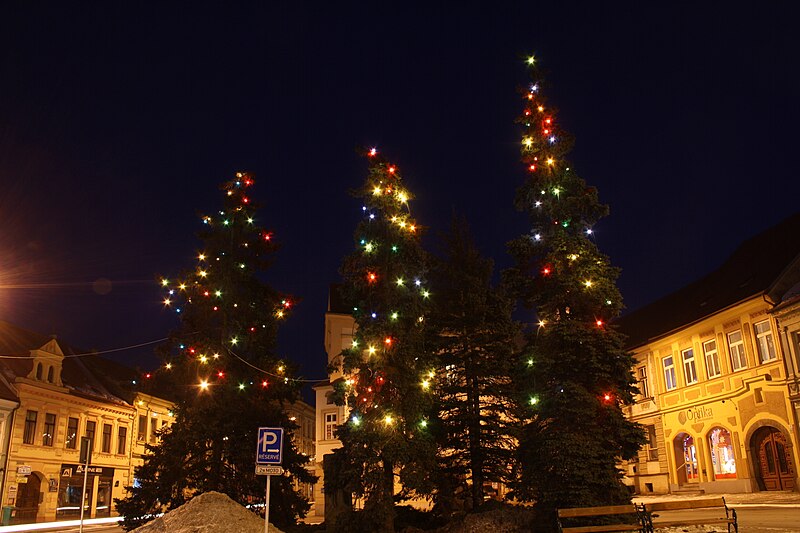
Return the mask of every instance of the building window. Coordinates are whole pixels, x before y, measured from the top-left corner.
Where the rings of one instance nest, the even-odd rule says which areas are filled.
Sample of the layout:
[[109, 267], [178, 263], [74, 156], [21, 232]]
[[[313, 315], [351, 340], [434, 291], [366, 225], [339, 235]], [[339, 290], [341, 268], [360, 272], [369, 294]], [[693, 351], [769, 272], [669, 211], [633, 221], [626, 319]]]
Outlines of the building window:
[[341, 335], [341, 350], [344, 351], [348, 350], [352, 348], [353, 336], [353, 328], [342, 328]]
[[756, 336], [756, 343], [761, 363], [775, 360], [777, 357], [774, 341], [769, 322], [768, 319], [753, 325]]
[[76, 449], [77, 445], [78, 423], [79, 423], [78, 419], [73, 417], [69, 417], [68, 420], [66, 436], [65, 441], [65, 447], [68, 449]]
[[334, 440], [335, 436], [334, 432], [337, 424], [337, 413], [325, 413], [325, 440]]
[[110, 453], [111, 448], [112, 430], [113, 429], [111, 424], [103, 424], [102, 442], [101, 451], [104, 453]]
[[648, 425], [644, 427], [646, 428], [648, 443], [647, 441], [648, 451], [648, 461], [659, 461], [658, 453], [656, 431], [655, 425]]
[[43, 368], [41, 363], [37, 363], [36, 372], [36, 379], [38, 380], [42, 380]]
[[650, 398], [649, 389], [647, 378], [647, 366], [641, 366], [637, 368], [637, 382], [639, 393], [641, 398]]
[[158, 428], [157, 426], [158, 420], [154, 418], [151, 422], [150, 425], [150, 442], [155, 442], [157, 439], [157, 432]]
[[23, 437], [23, 443], [28, 444], [34, 444], [36, 429], [38, 413], [37, 411], [28, 410], [26, 414], [24, 430]]
[[53, 442], [54, 438], [56, 422], [56, 415], [51, 413], [46, 413], [43, 431], [42, 440], [42, 446], [53, 446]]
[[665, 380], [666, 390], [672, 390], [677, 388], [676, 373], [675, 369], [673, 356], [669, 355], [663, 359], [663, 363]]
[[721, 371], [718, 354], [716, 342], [714, 339], [703, 343], [703, 347], [705, 359], [708, 378], [710, 379], [721, 375]]
[[53, 383], [54, 379], [54, 369], [51, 365], [48, 369], [47, 381], [50, 383]]
[[739, 329], [738, 331], [732, 332], [727, 335], [728, 339], [728, 343], [731, 359], [733, 372], [735, 371], [747, 368], [747, 363], [741, 331]]
[[682, 350], [682, 355], [684, 371], [684, 375], [687, 385], [689, 384], [696, 383], [698, 380], [696, 369], [695, 360], [693, 349]]
[[138, 417], [139, 421], [138, 423], [137, 440], [140, 441], [146, 441], [148, 420], [146, 415], [141, 415]]
[[725, 428], [714, 428], [709, 434], [709, 442], [715, 479], [736, 479], [736, 467], [731, 435]]
[[118, 431], [117, 454], [120, 455], [125, 455], [126, 451], [127, 433], [127, 426], [119, 426]]
[[94, 450], [94, 445], [96, 430], [96, 421], [86, 421], [85, 436], [90, 439], [91, 442], [90, 449]]

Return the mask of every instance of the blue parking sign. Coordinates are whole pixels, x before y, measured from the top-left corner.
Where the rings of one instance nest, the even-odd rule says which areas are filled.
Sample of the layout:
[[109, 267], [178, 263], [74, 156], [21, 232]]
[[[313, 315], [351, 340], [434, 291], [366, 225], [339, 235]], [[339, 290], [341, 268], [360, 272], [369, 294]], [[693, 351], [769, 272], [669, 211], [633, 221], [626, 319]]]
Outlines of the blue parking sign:
[[282, 449], [284, 428], [278, 428], [260, 427], [258, 430], [258, 436], [256, 460], [256, 464], [277, 465], [282, 464]]

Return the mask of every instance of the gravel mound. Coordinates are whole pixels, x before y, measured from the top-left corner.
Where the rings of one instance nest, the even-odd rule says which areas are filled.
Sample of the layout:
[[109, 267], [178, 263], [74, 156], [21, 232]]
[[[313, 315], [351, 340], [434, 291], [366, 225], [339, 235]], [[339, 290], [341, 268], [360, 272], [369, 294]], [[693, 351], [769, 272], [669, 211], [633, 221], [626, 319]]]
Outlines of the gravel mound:
[[[218, 492], [211, 491], [197, 496], [185, 504], [172, 510], [140, 527], [135, 529], [132, 533], [264, 533], [264, 520], [234, 501], [226, 495]], [[283, 533], [270, 523], [268, 533]]]

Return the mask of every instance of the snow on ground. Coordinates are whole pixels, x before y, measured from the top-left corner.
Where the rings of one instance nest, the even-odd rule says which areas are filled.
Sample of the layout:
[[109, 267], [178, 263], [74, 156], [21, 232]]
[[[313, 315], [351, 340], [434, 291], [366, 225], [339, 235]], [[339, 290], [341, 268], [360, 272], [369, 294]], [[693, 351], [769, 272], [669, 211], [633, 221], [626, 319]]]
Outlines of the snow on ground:
[[[197, 496], [185, 504], [134, 530], [132, 533], [264, 533], [264, 520], [234, 501], [226, 495], [218, 492], [211, 491]], [[283, 533], [270, 523], [269, 533]]]

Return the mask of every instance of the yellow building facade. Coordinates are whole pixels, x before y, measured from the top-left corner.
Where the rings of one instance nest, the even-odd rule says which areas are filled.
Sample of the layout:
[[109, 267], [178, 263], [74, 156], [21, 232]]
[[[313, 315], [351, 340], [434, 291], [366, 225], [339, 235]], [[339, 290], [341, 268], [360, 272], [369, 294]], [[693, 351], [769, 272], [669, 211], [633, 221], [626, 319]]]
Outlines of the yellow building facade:
[[332, 398], [334, 381], [344, 378], [341, 369], [341, 353], [352, 346], [355, 322], [351, 314], [347, 313], [339, 299], [336, 291], [332, 290], [327, 311], [325, 315], [324, 345], [327, 356], [328, 368], [332, 370], [329, 374], [329, 379], [314, 386], [316, 407], [314, 472], [318, 477], [315, 489], [314, 515], [318, 518], [325, 518], [326, 504], [324, 490], [324, 461], [326, 456], [343, 445], [335, 436], [336, 427], [347, 419], [348, 414], [346, 406], [337, 405]]
[[[80, 518], [84, 473], [87, 480], [84, 518], [117, 516], [114, 499], [126, 497], [126, 487], [136, 485], [135, 468], [143, 464], [147, 445], [157, 444], [161, 431], [174, 423], [173, 403], [161, 397], [133, 391], [137, 384], [138, 372], [108, 360], [90, 355], [77, 353], [65, 343], [0, 321], [0, 432], [3, 466], [0, 487], [2, 506], [11, 510], [10, 523], [18, 524]], [[315, 444], [315, 414], [312, 406], [299, 401], [286, 407], [289, 416], [298, 427], [291, 434], [300, 452], [309, 458], [308, 469], [312, 469]], [[92, 440], [91, 462], [87, 473], [80, 461], [81, 440], [84, 436]], [[295, 486], [306, 497], [313, 500], [313, 484]]]
[[[3, 383], [16, 397], [18, 404], [9, 421], [6, 461], [1, 491], [3, 506], [12, 508], [12, 523], [25, 523], [79, 518], [81, 511], [82, 488], [86, 480], [86, 496], [85, 517], [113, 516], [113, 499], [122, 497], [130, 480], [131, 439], [135, 418], [135, 410], [132, 405], [108, 389], [81, 359], [66, 357], [59, 342], [52, 338], [43, 342], [34, 335], [4, 324], [0, 324], [0, 336], [11, 336], [22, 345], [33, 345], [26, 356], [18, 349], [2, 350], [4, 356], [1, 371]], [[82, 437], [90, 437], [92, 444], [91, 462], [86, 474], [79, 458]]]
[[627, 408], [627, 416], [644, 426], [649, 442], [639, 451], [638, 460], [627, 464], [627, 476], [637, 494], [689, 491], [716, 493], [798, 489], [797, 470], [800, 437], [798, 433], [797, 356], [797, 332], [787, 335], [781, 330], [783, 319], [776, 314], [787, 289], [800, 280], [797, 240], [786, 239], [800, 229], [800, 219], [796, 217], [746, 243], [718, 270], [703, 279], [619, 320], [622, 331], [628, 335], [636, 363], [633, 370], [640, 390], [636, 403]]

